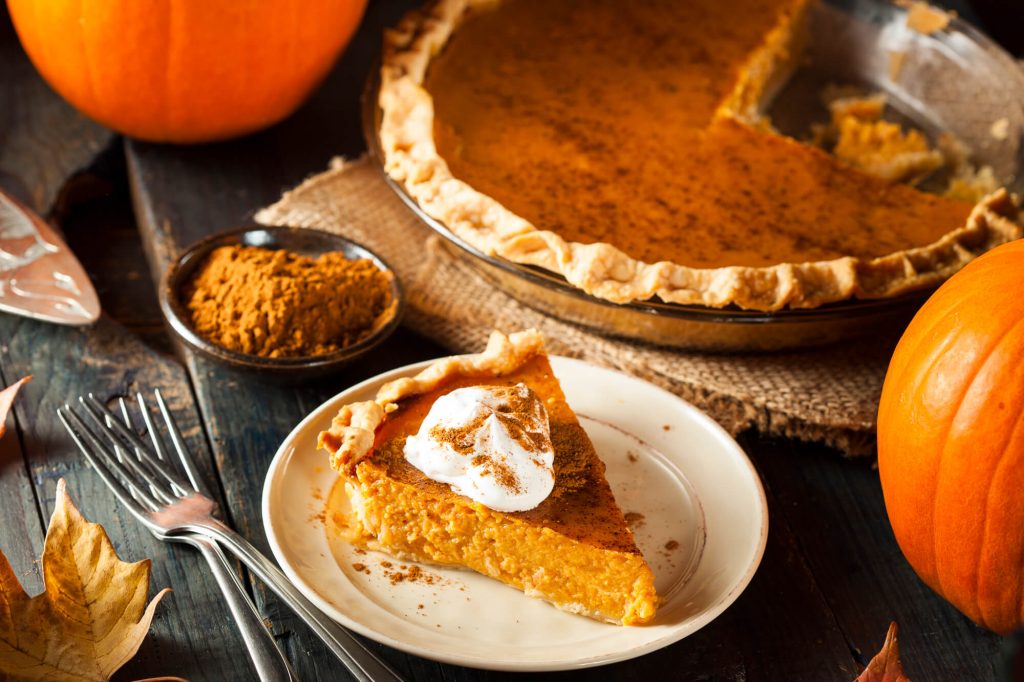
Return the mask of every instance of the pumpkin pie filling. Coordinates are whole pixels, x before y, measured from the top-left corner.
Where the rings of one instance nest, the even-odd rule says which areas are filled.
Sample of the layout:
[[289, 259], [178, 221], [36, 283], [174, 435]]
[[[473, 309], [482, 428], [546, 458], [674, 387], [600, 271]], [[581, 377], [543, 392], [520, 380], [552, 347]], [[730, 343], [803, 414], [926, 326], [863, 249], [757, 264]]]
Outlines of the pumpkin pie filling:
[[726, 22], [721, 0], [574, 3], [549, 0], [513, 0], [465, 20], [430, 66], [424, 86], [434, 99], [436, 148], [454, 175], [542, 229], [551, 230], [572, 243], [608, 242], [643, 262], [671, 261], [692, 267], [765, 266], [845, 257], [875, 258], [900, 249], [926, 245], [964, 224], [974, 205], [930, 195], [853, 171], [826, 153], [725, 116], [718, 116], [749, 56], [780, 21], [787, 21], [803, 3], [730, 0]]
[[588, 293], [618, 302], [658, 297], [670, 302], [755, 308], [811, 307], [846, 298], [891, 296], [937, 283], [982, 251], [1021, 235], [1015, 203], [1002, 189], [977, 204], [932, 195], [861, 172], [824, 151], [774, 133], [757, 110], [799, 61], [810, 0], [653, 0], [641, 3], [613, 0], [577, 3], [566, 0], [440, 0], [387, 36], [380, 97], [385, 168], [429, 213], [479, 249], [514, 261], [554, 270]]
[[567, 403], [545, 357], [537, 355], [513, 373], [500, 377], [461, 377], [436, 390], [401, 401], [395, 417], [384, 421], [375, 436], [372, 466], [380, 469], [380, 474], [416, 488], [439, 499], [457, 497], [447, 485], [433, 480], [408, 463], [403, 453], [406, 438], [418, 431], [423, 420], [438, 397], [458, 388], [477, 385], [508, 386], [524, 383], [544, 399], [549, 418], [555, 454], [555, 488], [539, 506], [526, 511], [505, 513], [528, 524], [547, 527], [575, 540], [612, 551], [640, 554], [604, 479], [604, 466], [598, 458], [591, 443]]
[[[344, 406], [328, 431], [320, 434], [320, 445], [331, 454], [331, 463], [341, 476], [350, 509], [341, 518], [341, 532], [352, 542], [404, 558], [473, 569], [572, 612], [615, 623], [640, 624], [654, 617], [657, 601], [652, 575], [604, 476], [605, 467], [565, 399], [536, 332], [528, 331], [506, 337], [495, 333], [484, 354], [444, 359], [414, 378], [384, 385], [374, 401]], [[554, 488], [535, 508], [502, 513], [454, 492], [450, 486], [429, 477], [406, 460], [405, 443], [417, 433], [437, 399], [465, 387], [511, 387], [521, 384], [529, 388], [545, 406], [554, 453]]]

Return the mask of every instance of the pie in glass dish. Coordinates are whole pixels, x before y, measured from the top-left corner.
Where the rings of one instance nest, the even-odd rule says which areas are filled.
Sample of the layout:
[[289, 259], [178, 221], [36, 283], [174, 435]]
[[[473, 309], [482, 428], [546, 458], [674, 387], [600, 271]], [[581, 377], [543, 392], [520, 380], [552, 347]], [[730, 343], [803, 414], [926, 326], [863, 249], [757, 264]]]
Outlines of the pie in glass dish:
[[[1015, 199], [1002, 188], [973, 203], [934, 195], [857, 168], [816, 147], [777, 134], [760, 112], [801, 60], [811, 0], [591, 0], [439, 0], [408, 16], [385, 36], [379, 103], [382, 115], [379, 133], [386, 171], [430, 215], [478, 250], [513, 262], [548, 269], [589, 294], [618, 303], [656, 298], [672, 303], [765, 310], [814, 307], [851, 298], [884, 298], [934, 286], [985, 250], [1021, 236]], [[907, 152], [892, 144], [893, 159], [872, 157], [873, 166], [903, 169]]]
[[[341, 478], [347, 505], [339, 524], [347, 541], [409, 560], [467, 568], [501, 581], [567, 611], [616, 624], [638, 625], [654, 617], [658, 601], [652, 575], [604, 476], [605, 467], [566, 399], [552, 370], [539, 333], [531, 330], [505, 336], [495, 331], [483, 353], [442, 358], [415, 376], [383, 384], [374, 400], [344, 405], [318, 441]], [[504, 455], [518, 447], [526, 459], [514, 461]], [[547, 452], [546, 468], [540, 465]]]

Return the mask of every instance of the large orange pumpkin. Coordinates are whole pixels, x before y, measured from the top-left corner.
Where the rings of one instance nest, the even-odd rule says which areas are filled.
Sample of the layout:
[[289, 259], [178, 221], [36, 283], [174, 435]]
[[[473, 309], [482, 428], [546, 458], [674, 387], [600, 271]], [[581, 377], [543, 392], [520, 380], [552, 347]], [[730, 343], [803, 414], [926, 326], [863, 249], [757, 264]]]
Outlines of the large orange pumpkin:
[[976, 260], [946, 282], [921, 308], [898, 344], [886, 376], [878, 416], [878, 465], [887, 512], [900, 549], [920, 577], [972, 620], [996, 632], [1006, 633], [1024, 624], [1024, 240], [1001, 246]]
[[55, 90], [86, 115], [124, 134], [151, 141], [196, 142], [232, 137], [265, 127], [291, 114], [325, 75], [354, 32], [367, 0], [17, 0], [8, 0], [8, 8], [20, 39], [34, 65]]

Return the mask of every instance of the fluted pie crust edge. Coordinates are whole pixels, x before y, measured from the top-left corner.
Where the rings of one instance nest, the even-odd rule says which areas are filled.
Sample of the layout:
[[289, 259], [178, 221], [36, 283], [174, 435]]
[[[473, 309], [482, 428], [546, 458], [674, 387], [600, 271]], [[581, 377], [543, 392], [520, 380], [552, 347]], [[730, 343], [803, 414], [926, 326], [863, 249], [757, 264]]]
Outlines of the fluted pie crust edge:
[[319, 434], [318, 448], [329, 451], [331, 467], [340, 473], [351, 473], [359, 462], [372, 452], [375, 433], [387, 414], [397, 409], [399, 400], [432, 391], [453, 377], [470, 376], [500, 376], [515, 371], [531, 358], [543, 350], [543, 339], [538, 331], [532, 329], [505, 335], [496, 331], [492, 333], [485, 349], [481, 353], [451, 356], [438, 360], [413, 377], [404, 377], [382, 384], [373, 400], [346, 404], [333, 419], [330, 429]]

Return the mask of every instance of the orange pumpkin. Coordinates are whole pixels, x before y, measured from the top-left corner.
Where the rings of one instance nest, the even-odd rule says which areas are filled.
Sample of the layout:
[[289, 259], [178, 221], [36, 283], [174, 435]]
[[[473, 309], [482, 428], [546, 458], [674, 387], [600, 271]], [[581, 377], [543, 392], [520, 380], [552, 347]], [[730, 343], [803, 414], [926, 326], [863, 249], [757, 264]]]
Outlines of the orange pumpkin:
[[974, 261], [936, 291], [914, 318], [897, 346], [885, 379], [878, 416], [878, 465], [887, 512], [900, 548], [922, 580], [978, 624], [1004, 634], [1024, 624], [1024, 240], [999, 247]]
[[292, 113], [322, 79], [356, 29], [367, 0], [142, 0], [8, 0], [9, 12], [26, 53], [49, 84], [84, 114], [124, 134], [151, 141], [200, 142], [237, 136], [268, 126]]

